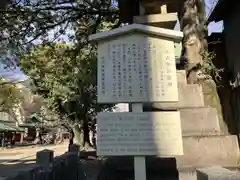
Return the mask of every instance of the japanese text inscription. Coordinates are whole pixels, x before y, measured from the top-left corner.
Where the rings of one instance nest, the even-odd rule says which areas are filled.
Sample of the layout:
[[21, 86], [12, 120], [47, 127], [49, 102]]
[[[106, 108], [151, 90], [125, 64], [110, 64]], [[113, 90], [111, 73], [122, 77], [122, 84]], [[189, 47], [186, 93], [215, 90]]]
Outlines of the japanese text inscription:
[[118, 38], [114, 40], [101, 42], [98, 46], [98, 102], [101, 103], [147, 102], [169, 102], [178, 101], [177, 79], [176, 72], [174, 50], [174, 42], [170, 40], [144, 36], [145, 35], [134, 35]]
[[129, 113], [110, 113], [105, 112], [98, 114], [97, 122], [98, 126], [97, 131], [97, 154], [105, 156], [124, 155], [150, 155], [169, 156], [182, 155], [183, 153], [182, 139], [181, 126], [180, 116], [179, 112], [159, 112]]

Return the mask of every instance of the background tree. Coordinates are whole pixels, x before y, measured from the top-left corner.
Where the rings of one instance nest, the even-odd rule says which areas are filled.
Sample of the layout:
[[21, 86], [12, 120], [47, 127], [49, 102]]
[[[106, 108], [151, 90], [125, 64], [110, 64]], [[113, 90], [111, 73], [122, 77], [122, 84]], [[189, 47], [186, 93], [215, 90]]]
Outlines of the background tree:
[[[2, 48], [16, 55], [16, 57], [28, 50], [35, 41], [45, 43], [57, 40], [61, 41], [66, 39], [68, 35], [68, 40], [75, 44], [83, 44], [82, 40], [83, 36], [85, 37], [90, 33], [95, 33], [100, 23], [104, 20], [110, 22], [115, 22], [118, 17], [118, 11], [112, 0], [72, 0], [43, 0], [39, 1], [21, 0], [12, 0], [5, 9], [0, 10], [0, 36], [2, 44]], [[49, 37], [50, 30], [53, 36]]]
[[9, 113], [17, 106], [19, 105], [19, 104], [23, 99], [23, 97], [20, 89], [16, 87], [16, 84], [14, 82], [8, 81], [2, 77], [0, 77], [0, 111], [6, 112]]
[[99, 105], [96, 100], [97, 96], [96, 92], [97, 88], [97, 65], [96, 56], [93, 49], [88, 44], [77, 52], [75, 49], [74, 52], [72, 47], [65, 44], [53, 43], [47, 46], [39, 45], [34, 48], [34, 50], [21, 57], [19, 66], [31, 79], [35, 87], [36, 92], [43, 97], [48, 108], [61, 118], [60, 124], [72, 130], [77, 143], [81, 145], [81, 147], [88, 147], [90, 143], [88, 123], [94, 120], [96, 113], [105, 109], [111, 108], [111, 105]]
[[[0, 12], [0, 41], [2, 44], [1, 53], [10, 54], [11, 59], [6, 57], [6, 62], [15, 65], [19, 56], [23, 55], [21, 59], [20, 65], [25, 73], [31, 77], [36, 88], [36, 92], [43, 96], [49, 108], [61, 118], [62, 125], [66, 125], [77, 134], [81, 134], [81, 136], [76, 135], [75, 137], [81, 137], [77, 140], [82, 144], [89, 141], [88, 136], [83, 136], [83, 128], [86, 135], [88, 130], [86, 127], [88, 122], [94, 120], [97, 111], [101, 110], [103, 106], [96, 105], [96, 77], [90, 74], [95, 72], [96, 64], [95, 47], [88, 44], [88, 36], [99, 31], [106, 30], [120, 26], [121, 22], [118, 19], [118, 11], [112, 0], [106, 0], [102, 1], [94, 0], [48, 0], [38, 1], [14, 0], [9, 3], [7, 7]], [[58, 41], [63, 42], [67, 40], [73, 47], [68, 47], [62, 44], [64, 47], [60, 47], [52, 42]], [[41, 60], [37, 58], [36, 52], [40, 56], [44, 54], [47, 60]], [[37, 60], [36, 62], [26, 60], [30, 57]], [[45, 45], [46, 47], [42, 46], [34, 47], [35, 43]], [[56, 49], [61, 49], [58, 53], [54, 55]], [[59, 63], [58, 59], [65, 59]], [[31, 53], [27, 53], [34, 49]], [[64, 54], [68, 54], [68, 58]], [[54, 72], [50, 71], [57, 70]]]

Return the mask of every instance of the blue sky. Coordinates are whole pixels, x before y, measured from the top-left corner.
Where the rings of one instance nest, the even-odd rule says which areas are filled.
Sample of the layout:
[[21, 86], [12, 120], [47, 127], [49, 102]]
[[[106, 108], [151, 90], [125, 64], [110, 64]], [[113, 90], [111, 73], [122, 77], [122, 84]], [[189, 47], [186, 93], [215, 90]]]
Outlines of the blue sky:
[[[14, 70], [8, 70], [4, 69], [3, 65], [0, 65], [0, 76], [8, 77], [10, 79], [15, 79], [20, 81], [26, 79], [26, 77], [17, 66]], [[208, 27], [209, 32], [209, 36], [212, 32], [222, 32], [223, 28], [223, 23], [221, 22], [217, 23], [210, 23]], [[214, 7], [216, 3], [216, 0], [205, 0], [206, 6], [206, 13], [207, 17], [209, 16]], [[178, 23], [175, 28], [175, 30], [179, 30], [180, 28]], [[49, 37], [53, 36], [53, 32], [50, 32]], [[63, 37], [64, 39], [66, 38], [67, 40], [67, 37]]]
[[[208, 31], [209, 35], [213, 32], [222, 32], [223, 28], [223, 22], [221, 21], [222, 22], [214, 23], [215, 22], [210, 23], [208, 27]], [[205, 0], [206, 10], [206, 17], [209, 17], [216, 4], [217, 0]], [[175, 30], [179, 30], [180, 28], [179, 24], [178, 22], [175, 28]]]

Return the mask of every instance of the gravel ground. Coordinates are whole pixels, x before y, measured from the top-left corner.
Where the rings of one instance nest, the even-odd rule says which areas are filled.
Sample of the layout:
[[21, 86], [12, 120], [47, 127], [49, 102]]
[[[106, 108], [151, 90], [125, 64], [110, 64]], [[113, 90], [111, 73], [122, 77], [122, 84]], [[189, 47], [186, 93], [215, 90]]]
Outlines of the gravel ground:
[[[14, 175], [21, 170], [27, 168], [35, 163], [36, 159], [36, 152], [46, 149], [54, 150], [54, 156], [58, 156], [65, 153], [67, 151], [68, 145], [67, 143], [58, 145], [42, 146], [35, 146], [23, 147], [7, 149], [1, 149], [0, 152], [0, 178], [12, 176]], [[102, 161], [97, 159], [96, 157], [96, 153], [92, 151], [90, 152], [85, 152], [84, 158], [81, 158], [80, 162], [81, 160], [82, 167], [87, 176], [87, 180], [96, 180], [102, 165]]]
[[11, 176], [15, 174], [21, 170], [26, 168], [30, 166], [36, 162], [36, 152], [40, 151], [45, 149], [54, 150], [54, 156], [58, 156], [65, 153], [67, 151], [68, 145], [67, 143], [58, 145], [43, 146], [39, 146], [20, 148], [4, 149], [0, 150], [0, 180], [2, 176], [3, 177], [7, 177]]

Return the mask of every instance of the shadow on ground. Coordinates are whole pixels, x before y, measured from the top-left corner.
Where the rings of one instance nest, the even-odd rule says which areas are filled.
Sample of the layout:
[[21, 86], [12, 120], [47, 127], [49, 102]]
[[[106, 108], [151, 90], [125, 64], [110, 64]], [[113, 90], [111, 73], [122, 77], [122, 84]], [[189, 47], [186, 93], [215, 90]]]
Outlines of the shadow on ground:
[[[96, 179], [99, 180], [133, 180], [134, 178], [134, 162], [133, 157], [129, 156], [122, 156], [120, 157], [111, 157], [107, 158], [100, 168], [102, 170], [100, 170]], [[164, 158], [154, 157], [148, 156], [150, 157], [146, 157], [146, 175], [148, 180], [159, 180], [157, 179], [166, 180], [179, 180], [179, 173], [177, 167], [176, 159], [174, 158]]]
[[96, 156], [96, 151], [81, 151], [80, 153], [80, 157], [84, 159], [96, 159], [97, 155]]
[[[134, 162], [132, 156], [124, 156], [104, 158], [99, 159], [96, 155], [96, 152], [92, 151], [93, 152], [81, 152], [81, 157], [80, 161], [83, 169], [86, 174], [88, 180], [134, 180]], [[147, 179], [152, 180], [160, 179], [165, 180], [179, 180], [179, 173], [177, 167], [176, 158], [164, 158], [154, 157], [146, 157], [146, 167]]]

